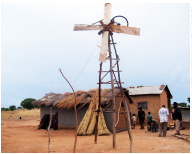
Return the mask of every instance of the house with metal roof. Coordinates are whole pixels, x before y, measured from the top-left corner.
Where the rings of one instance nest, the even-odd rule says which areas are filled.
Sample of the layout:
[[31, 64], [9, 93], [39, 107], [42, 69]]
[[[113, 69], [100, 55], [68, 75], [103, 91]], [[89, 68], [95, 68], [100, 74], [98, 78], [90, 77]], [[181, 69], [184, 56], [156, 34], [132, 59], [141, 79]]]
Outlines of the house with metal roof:
[[[172, 95], [167, 85], [160, 85], [156, 86], [144, 86], [130, 87], [126, 89], [129, 90], [129, 94], [131, 98], [135, 104], [130, 106], [131, 115], [135, 113], [137, 118], [138, 116], [138, 114], [139, 106], [140, 108], [141, 106], [145, 113], [145, 123], [147, 123], [147, 118], [148, 112], [151, 112], [151, 114], [153, 117], [155, 119], [159, 121], [159, 117], [158, 115], [159, 109], [163, 106], [161, 105], [165, 105], [165, 107], [171, 111], [171, 100], [173, 96]], [[170, 113], [169, 118], [171, 118], [171, 114]]]
[[182, 115], [182, 120], [181, 127], [184, 128], [190, 128], [190, 107], [180, 107]]

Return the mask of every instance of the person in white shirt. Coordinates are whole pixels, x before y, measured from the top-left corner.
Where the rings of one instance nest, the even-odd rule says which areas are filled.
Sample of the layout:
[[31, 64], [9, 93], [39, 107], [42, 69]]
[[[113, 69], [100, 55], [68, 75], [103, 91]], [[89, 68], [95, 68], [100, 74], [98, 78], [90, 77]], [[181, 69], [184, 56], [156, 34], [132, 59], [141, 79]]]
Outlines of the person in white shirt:
[[165, 105], [162, 105], [162, 107], [159, 111], [160, 125], [159, 137], [161, 137], [162, 130], [163, 132], [163, 137], [166, 137], [167, 135], [167, 129], [168, 117], [169, 113], [168, 109], [165, 108]]

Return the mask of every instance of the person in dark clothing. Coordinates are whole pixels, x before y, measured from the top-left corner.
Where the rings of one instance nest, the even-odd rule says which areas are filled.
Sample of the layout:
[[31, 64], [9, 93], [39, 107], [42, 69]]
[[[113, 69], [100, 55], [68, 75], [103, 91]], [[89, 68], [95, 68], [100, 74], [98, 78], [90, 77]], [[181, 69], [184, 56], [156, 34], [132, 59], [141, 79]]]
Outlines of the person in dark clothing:
[[181, 109], [178, 107], [177, 102], [175, 102], [173, 103], [174, 111], [172, 114], [172, 117], [174, 121], [175, 119], [176, 129], [176, 133], [173, 135], [180, 135], [180, 123], [182, 120], [182, 118]]
[[141, 128], [139, 129], [144, 129], [144, 123], [145, 117], [145, 113], [142, 109], [142, 107], [139, 107], [138, 115], [140, 126]]
[[152, 132], [158, 132], [159, 126], [158, 121], [154, 119], [152, 119], [152, 127], [151, 128]]

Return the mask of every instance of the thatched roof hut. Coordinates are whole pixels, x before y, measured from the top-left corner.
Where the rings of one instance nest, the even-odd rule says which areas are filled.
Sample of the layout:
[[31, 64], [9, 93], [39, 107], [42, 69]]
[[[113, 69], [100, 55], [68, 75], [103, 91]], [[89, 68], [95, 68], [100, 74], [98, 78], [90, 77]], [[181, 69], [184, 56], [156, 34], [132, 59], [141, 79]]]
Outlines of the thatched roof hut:
[[[74, 108], [75, 102], [74, 93], [70, 92], [67, 92], [63, 94], [53, 93], [52, 92], [47, 94], [42, 98], [33, 102], [34, 105], [39, 105], [41, 110], [40, 114], [41, 118], [46, 114], [50, 114], [50, 106], [52, 106], [52, 111], [53, 113], [58, 112], [59, 122], [59, 126], [65, 126], [69, 127], [71, 126], [75, 126], [75, 115]], [[98, 93], [98, 89], [89, 89], [91, 90], [87, 91], [80, 90], [76, 92], [77, 110], [78, 119], [78, 123], [81, 127], [81, 122], [84, 123], [84, 117], [89, 117], [89, 120], [86, 120], [88, 126], [91, 120], [94, 112], [98, 107], [92, 103], [97, 98], [96, 102], [98, 102]], [[112, 110], [112, 105], [110, 104], [113, 100], [112, 95], [112, 90], [110, 89], [102, 89], [101, 92], [101, 105], [104, 109], [107, 105], [109, 105], [107, 109]], [[102, 128], [103, 128], [107, 127], [110, 132], [112, 132], [113, 127], [112, 126], [112, 112], [108, 113], [104, 113], [99, 117], [104, 117], [100, 120], [103, 125], [102, 124]], [[120, 103], [121, 97], [119, 97], [121, 92], [119, 88], [115, 88], [116, 104], [116, 108], [118, 108], [122, 105]], [[119, 126], [118, 124], [117, 130], [121, 130], [125, 128], [126, 126], [125, 122], [126, 122], [124, 115], [120, 115], [119, 120], [120, 118]], [[128, 102], [132, 104], [133, 102], [128, 93], [127, 89], [123, 88], [123, 91], [127, 101]], [[86, 132], [88, 128], [84, 129], [82, 134], [91, 134], [87, 132]], [[90, 110], [90, 116], [87, 116], [87, 114]], [[95, 106], [92, 109], [91, 106]], [[93, 131], [92, 129], [91, 132]], [[105, 125], [106, 122], [106, 126]]]
[[[67, 92], [63, 94], [55, 93], [49, 92], [51, 93], [46, 94], [43, 98], [39, 99], [40, 100], [33, 101], [33, 105], [41, 105], [57, 107], [57, 108], [69, 110], [73, 108], [75, 103], [75, 101], [74, 94], [71, 92]], [[80, 90], [76, 92], [77, 102], [77, 108], [79, 109], [86, 105], [91, 103], [91, 99], [96, 92], [96, 89], [89, 89], [91, 90], [87, 91]], [[112, 90], [110, 89], [102, 89], [101, 92], [101, 105], [105, 105], [112, 101]], [[128, 90], [124, 88], [123, 89], [125, 95], [126, 95], [132, 105], [133, 102], [128, 93]], [[115, 88], [115, 94], [116, 96], [120, 94], [120, 92], [119, 88]]]

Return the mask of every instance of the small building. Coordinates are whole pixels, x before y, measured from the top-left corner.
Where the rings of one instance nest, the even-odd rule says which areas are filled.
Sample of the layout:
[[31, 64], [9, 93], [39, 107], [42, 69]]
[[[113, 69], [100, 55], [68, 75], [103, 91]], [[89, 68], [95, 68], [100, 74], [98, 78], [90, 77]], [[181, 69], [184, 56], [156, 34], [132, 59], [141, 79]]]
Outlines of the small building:
[[[136, 114], [136, 117], [138, 117], [138, 114], [139, 106], [140, 108], [141, 106], [145, 113], [145, 123], [147, 123], [147, 118], [148, 112], [151, 112], [151, 114], [153, 117], [155, 119], [159, 121], [159, 114], [158, 116], [159, 109], [163, 106], [161, 105], [165, 105], [165, 107], [171, 111], [171, 103], [172, 95], [167, 85], [159, 85], [157, 86], [144, 86], [130, 87], [126, 89], [128, 90], [131, 98], [135, 104], [130, 106], [130, 110], [132, 114]], [[169, 116], [169, 119], [171, 119], [171, 113]]]
[[[59, 120], [58, 125], [68, 127], [72, 126], [76, 126], [75, 115], [74, 107], [75, 101], [74, 94], [72, 93], [66, 92], [68, 93], [61, 94], [51, 93], [47, 94], [42, 98], [33, 102], [34, 105], [39, 105], [40, 107], [40, 118], [42, 118], [45, 114], [49, 114], [50, 112], [50, 106], [52, 106], [52, 113], [58, 112], [58, 118]], [[96, 92], [96, 89], [91, 89], [88, 91], [84, 91], [80, 90], [76, 92], [77, 99], [77, 110], [78, 124], [79, 126], [86, 113], [92, 100], [93, 96]], [[101, 92], [101, 104], [102, 108], [103, 108], [107, 107], [110, 111], [111, 108], [112, 110], [112, 90], [110, 89], [102, 89]], [[117, 132], [120, 131], [125, 130], [127, 127], [125, 117], [126, 119], [125, 114], [118, 114], [117, 112], [117, 118], [119, 122], [118, 123], [116, 128]], [[113, 124], [112, 113], [113, 111], [111, 110], [111, 112], [105, 112], [103, 113], [105, 121], [106, 124], [109, 131], [112, 132], [113, 130]], [[119, 88], [115, 88], [116, 104], [116, 108], [122, 110], [120, 111], [124, 111], [124, 110], [123, 106], [119, 103], [121, 102], [120, 92]], [[130, 104], [134, 103], [133, 102], [128, 93], [127, 89], [123, 88], [124, 94], [125, 96], [123, 100], [127, 103], [127, 104], [130, 109]], [[98, 100], [98, 95], [97, 98]]]
[[182, 120], [181, 127], [184, 128], [190, 128], [190, 108], [188, 107], [180, 107], [182, 115]]

